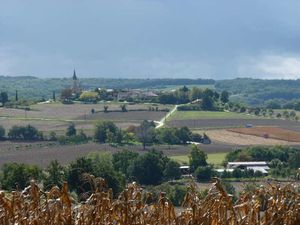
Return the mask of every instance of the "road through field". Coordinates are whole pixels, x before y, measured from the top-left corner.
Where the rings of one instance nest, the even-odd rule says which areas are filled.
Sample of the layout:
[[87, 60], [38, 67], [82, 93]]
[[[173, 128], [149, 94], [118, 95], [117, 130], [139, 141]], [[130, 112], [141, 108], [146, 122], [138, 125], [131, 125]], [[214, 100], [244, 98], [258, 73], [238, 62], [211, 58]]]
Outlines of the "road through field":
[[160, 128], [163, 127], [167, 119], [168, 118], [175, 112], [176, 112], [178, 105], [175, 105], [173, 109], [167, 114], [159, 121], [153, 121], [158, 124], [156, 127], [156, 128]]

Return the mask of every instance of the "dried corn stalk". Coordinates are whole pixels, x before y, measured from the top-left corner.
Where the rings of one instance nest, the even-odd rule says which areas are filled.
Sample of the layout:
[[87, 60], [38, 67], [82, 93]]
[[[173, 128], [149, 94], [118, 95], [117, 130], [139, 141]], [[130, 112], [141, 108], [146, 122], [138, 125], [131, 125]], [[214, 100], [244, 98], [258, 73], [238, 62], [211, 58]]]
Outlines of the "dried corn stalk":
[[182, 205], [183, 209], [180, 214], [175, 214], [175, 209], [171, 202], [166, 198], [165, 193], [161, 193], [159, 198], [154, 204], [146, 204], [148, 198], [152, 197], [148, 192], [143, 199], [144, 191], [135, 183], [129, 184], [125, 190], [119, 194], [118, 199], [113, 199], [112, 191], [106, 188], [105, 180], [86, 175], [84, 179], [91, 184], [93, 193], [82, 203], [76, 205], [70, 196], [66, 182], [61, 189], [54, 187], [48, 192], [42, 192], [34, 181], [26, 188], [22, 191], [14, 191], [10, 193], [0, 192], [0, 225], [38, 225], [42, 224], [57, 225], [176, 225], [255, 225], [259, 224], [264, 225], [275, 225], [279, 224], [294, 225], [300, 225], [300, 196], [293, 185], [290, 184], [283, 187], [272, 185], [257, 188], [253, 193], [242, 193], [236, 203], [233, 203], [232, 196], [228, 195], [220, 183], [220, 181], [216, 179], [207, 195], [204, 199], [199, 199], [197, 189], [195, 185], [190, 185]]

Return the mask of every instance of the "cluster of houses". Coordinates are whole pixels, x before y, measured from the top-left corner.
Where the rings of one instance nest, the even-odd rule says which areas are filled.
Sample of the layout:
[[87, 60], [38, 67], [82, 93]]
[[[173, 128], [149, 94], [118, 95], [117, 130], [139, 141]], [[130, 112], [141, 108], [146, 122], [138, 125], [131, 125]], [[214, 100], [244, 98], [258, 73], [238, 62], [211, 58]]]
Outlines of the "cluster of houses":
[[138, 99], [136, 98], [142, 99], [146, 99], [150, 100], [153, 98], [159, 97], [158, 96], [158, 95], [151, 91], [138, 89], [115, 89], [104, 89], [98, 88], [98, 92], [105, 91], [109, 97], [115, 100], [120, 101], [125, 101], [129, 99]]
[[[139, 99], [150, 100], [159, 96], [152, 91], [137, 89], [127, 89], [129, 88], [123, 89], [106, 89], [98, 88], [97, 91], [100, 92], [105, 92], [106, 97], [109, 99], [119, 101], [126, 101], [132, 99]], [[75, 70], [74, 69], [72, 80], [72, 84], [71, 88], [73, 96], [78, 96], [84, 91], [81, 86]]]

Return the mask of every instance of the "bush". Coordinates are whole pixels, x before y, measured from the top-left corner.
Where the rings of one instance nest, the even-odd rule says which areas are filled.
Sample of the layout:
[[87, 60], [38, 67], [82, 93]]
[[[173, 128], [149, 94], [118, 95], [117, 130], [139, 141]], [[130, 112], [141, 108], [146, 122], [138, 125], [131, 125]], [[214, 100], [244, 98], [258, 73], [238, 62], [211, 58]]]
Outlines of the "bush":
[[207, 159], [207, 154], [202, 151], [197, 145], [192, 145], [192, 148], [189, 157], [189, 162], [191, 170], [191, 171], [195, 171], [197, 168], [198, 167], [204, 167], [208, 165], [206, 161]]
[[52, 141], [57, 141], [57, 137], [55, 132], [53, 131], [51, 131], [49, 135], [49, 140]]
[[122, 136], [121, 138], [119, 129], [113, 122], [109, 121], [101, 121], [96, 124], [95, 127], [94, 139], [98, 142], [103, 143], [109, 142], [120, 143], [122, 140]]
[[170, 160], [166, 165], [165, 169], [163, 173], [164, 174], [164, 178], [167, 180], [179, 179], [181, 177], [180, 164], [177, 162], [173, 160]]
[[31, 179], [35, 180], [40, 181], [42, 177], [42, 170], [36, 166], [32, 165], [28, 165], [15, 163], [9, 163], [4, 165], [2, 169], [2, 182], [3, 188], [7, 190], [18, 189], [24, 189], [29, 183]]
[[198, 111], [202, 110], [201, 106], [200, 105], [192, 104], [188, 104], [184, 105], [181, 105], [177, 107], [177, 110], [180, 111]]
[[210, 181], [212, 176], [213, 176], [213, 170], [211, 166], [200, 166], [195, 170], [194, 175], [196, 177], [197, 181], [201, 182], [202, 181], [207, 182], [205, 181]]
[[174, 206], [181, 206], [182, 203], [186, 194], [187, 190], [186, 186], [180, 184], [176, 184], [164, 183], [163, 184], [156, 186], [150, 186], [146, 187], [146, 191], [152, 193], [152, 195], [151, 202], [147, 202], [148, 204], [152, 204], [151, 203], [158, 200], [162, 192], [166, 193], [166, 197], [172, 202]]
[[68, 126], [66, 133], [66, 136], [70, 137], [76, 135], [77, 131], [75, 127], [75, 125], [76, 124], [72, 123]]
[[39, 140], [43, 137], [39, 131], [34, 127], [30, 125], [26, 125], [28, 126], [14, 126], [10, 129], [8, 133], [8, 137], [13, 140], [19, 139], [24, 140], [28, 140], [26, 141], [33, 140]]
[[163, 178], [163, 172], [165, 168], [165, 163], [163, 154], [159, 152], [155, 151], [152, 151], [140, 156], [133, 162], [131, 169], [130, 167], [130, 173], [132, 178], [137, 181], [141, 184], [149, 185], [153, 185], [157, 184], [161, 182]]
[[3, 126], [0, 126], [0, 140], [4, 139], [5, 135], [5, 130]]

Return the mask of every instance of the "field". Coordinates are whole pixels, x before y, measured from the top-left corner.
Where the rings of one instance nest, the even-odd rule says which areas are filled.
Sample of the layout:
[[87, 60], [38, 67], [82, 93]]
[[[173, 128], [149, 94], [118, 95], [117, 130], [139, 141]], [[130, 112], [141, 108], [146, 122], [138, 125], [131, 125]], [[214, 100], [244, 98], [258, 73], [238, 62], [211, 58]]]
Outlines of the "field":
[[213, 144], [219, 143], [220, 145], [225, 144], [230, 145], [231, 149], [236, 148], [238, 148], [242, 146], [261, 145], [265, 145], [269, 146], [276, 145], [300, 145], [300, 142], [294, 142], [292, 143], [287, 141], [270, 138], [265, 138], [261, 136], [257, 136], [244, 134], [230, 131], [231, 130], [225, 129], [215, 129], [213, 130], [204, 130], [206, 131], [201, 130], [197, 131], [201, 134], [204, 132], [209, 136], [212, 141]]
[[[211, 153], [206, 155], [208, 156], [207, 161], [207, 162], [216, 165], [221, 165], [225, 158], [226, 154], [227, 153]], [[188, 155], [178, 155], [174, 156], [171, 156], [171, 158], [182, 164], [187, 164], [189, 163], [189, 159]]]
[[[230, 112], [224, 112], [206, 111], [177, 111], [172, 115], [171, 120], [195, 120], [214, 119], [250, 119], [254, 117], [254, 116], [249, 115], [240, 113]], [[260, 117], [256, 117], [254, 118], [258, 118]]]
[[[158, 111], [148, 111], [149, 107], [157, 107], [161, 110], [168, 109], [172, 107], [158, 104], [153, 105], [149, 104], [127, 104], [126, 109], [127, 107], [128, 112], [117, 112], [120, 108], [121, 103], [110, 103], [88, 104], [74, 104], [66, 105], [58, 103], [53, 103], [49, 104], [38, 104], [30, 106], [30, 111], [25, 111], [22, 109], [0, 108], [0, 125], [4, 126], [7, 130], [14, 125], [24, 125], [31, 124], [47, 134], [51, 131], [54, 131], [59, 133], [64, 132], [70, 122], [75, 123], [76, 127], [85, 131], [90, 132], [93, 128], [95, 121], [100, 120], [110, 120], [116, 123], [120, 128], [126, 128], [131, 125], [138, 125], [143, 119], [155, 120], [159, 120], [168, 112]], [[103, 113], [104, 105], [108, 105], [108, 113]], [[94, 109], [96, 113], [92, 114], [90, 110]]]
[[255, 127], [256, 126], [274, 126], [292, 130], [296, 131], [300, 131], [300, 122], [290, 120], [276, 119], [256, 119], [252, 117], [253, 118], [245, 119], [208, 119], [210, 118], [204, 119], [189, 119], [183, 120], [181, 119], [177, 120], [171, 119], [171, 120], [167, 122], [167, 125], [171, 127], [178, 127], [187, 126], [192, 129], [219, 129], [226, 128], [245, 127], [246, 124], [251, 124]]
[[[0, 168], [4, 163], [11, 162], [34, 164], [45, 167], [53, 160], [57, 159], [62, 164], [67, 164], [79, 157], [84, 156], [92, 152], [108, 152], [112, 153], [124, 149], [128, 149], [143, 154], [154, 147], [155, 149], [163, 151], [168, 156], [178, 156], [179, 158], [184, 155], [187, 156], [190, 151], [190, 146], [178, 145], [168, 146], [170, 145], [149, 146], [145, 152], [140, 145], [119, 147], [113, 147], [107, 144], [98, 144], [93, 142], [77, 145], [60, 145], [54, 142], [22, 142], [0, 141]], [[232, 145], [222, 144], [216, 144], [215, 143], [208, 145], [199, 145], [200, 148], [209, 155], [209, 161], [212, 163], [217, 163], [223, 160], [218, 161], [217, 156], [226, 155], [224, 154], [232, 149]]]
[[248, 135], [252, 135], [265, 138], [266, 139], [270, 138], [273, 139], [283, 140], [289, 142], [300, 142], [300, 132], [293, 131], [277, 127], [253, 127], [251, 128], [238, 128], [228, 129], [229, 131], [239, 133]]

